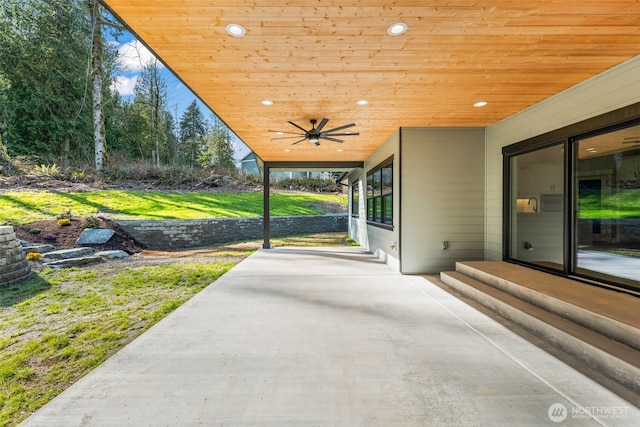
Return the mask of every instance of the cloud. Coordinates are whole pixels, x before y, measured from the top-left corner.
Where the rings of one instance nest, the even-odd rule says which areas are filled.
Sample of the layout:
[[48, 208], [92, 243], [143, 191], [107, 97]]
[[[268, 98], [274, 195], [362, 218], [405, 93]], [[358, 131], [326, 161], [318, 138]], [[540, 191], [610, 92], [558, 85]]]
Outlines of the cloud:
[[[136, 72], [141, 70], [143, 66], [155, 58], [155, 56], [141, 43], [137, 40], [133, 40], [122, 45], [118, 49], [119, 59], [123, 70]], [[164, 67], [162, 63], [158, 62], [160, 68]]]
[[122, 96], [134, 95], [134, 89], [138, 79], [138, 76], [129, 77], [123, 76], [117, 76], [111, 86], [111, 90], [115, 90]]

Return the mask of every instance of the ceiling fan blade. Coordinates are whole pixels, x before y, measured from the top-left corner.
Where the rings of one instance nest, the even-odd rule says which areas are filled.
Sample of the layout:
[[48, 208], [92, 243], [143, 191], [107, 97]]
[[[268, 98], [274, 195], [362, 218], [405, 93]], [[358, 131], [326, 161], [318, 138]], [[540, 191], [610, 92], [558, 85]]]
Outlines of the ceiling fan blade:
[[301, 135], [305, 135], [297, 132], [275, 131], [277, 130], [268, 130], [268, 132], [272, 132], [282, 134], [288, 134]]
[[328, 130], [323, 133], [327, 133], [326, 134], [332, 133], [332, 132], [341, 130], [355, 126], [357, 125], [355, 123], [351, 123], [351, 124], [344, 125], [339, 127]]
[[345, 141], [343, 140], [334, 138], [326, 136], [320, 136], [319, 138], [332, 141], [334, 142], [338, 142], [341, 143]]
[[291, 145], [295, 145], [301, 142], [306, 140], [306, 138], [303, 138], [299, 140], [291, 144]]
[[306, 134], [307, 132], [307, 130], [298, 125], [291, 121], [289, 121], [287, 122], [301, 130]]
[[355, 136], [359, 135], [359, 132], [355, 132], [339, 133], [328, 133], [324, 132], [320, 135], [331, 136]]
[[299, 135], [295, 136], [281, 137], [271, 138], [271, 140], [279, 140], [286, 139], [301, 138], [299, 137], [303, 135]]
[[320, 123], [316, 129], [317, 132], [320, 132], [327, 123], [329, 120], [327, 118], [323, 118]]

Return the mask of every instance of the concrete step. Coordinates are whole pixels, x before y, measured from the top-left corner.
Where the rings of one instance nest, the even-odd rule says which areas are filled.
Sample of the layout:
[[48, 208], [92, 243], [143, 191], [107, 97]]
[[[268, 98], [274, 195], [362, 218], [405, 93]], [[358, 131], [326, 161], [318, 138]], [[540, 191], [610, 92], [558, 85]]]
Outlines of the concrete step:
[[456, 271], [546, 310], [634, 348], [640, 351], [640, 317], [638, 313], [640, 300], [633, 296], [600, 288], [517, 265], [501, 262], [457, 262]]
[[557, 314], [459, 272], [442, 272], [441, 279], [444, 283], [471, 299], [490, 309], [505, 318], [519, 325], [547, 342], [587, 364], [591, 368], [608, 376], [634, 393], [640, 393], [640, 352], [636, 349]]

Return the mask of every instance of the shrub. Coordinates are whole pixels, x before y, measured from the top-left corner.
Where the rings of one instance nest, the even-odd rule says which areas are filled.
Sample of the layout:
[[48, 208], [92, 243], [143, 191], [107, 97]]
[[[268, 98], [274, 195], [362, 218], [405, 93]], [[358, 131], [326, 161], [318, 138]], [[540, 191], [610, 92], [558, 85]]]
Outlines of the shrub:
[[37, 228], [31, 228], [29, 231], [29, 233], [36, 235], [41, 233], [41, 230]]
[[37, 252], [30, 252], [26, 254], [26, 259], [32, 261], [39, 260], [42, 258], [42, 254]]
[[66, 218], [61, 218], [63, 219], [58, 219], [57, 224], [60, 226], [70, 226], [71, 224], [71, 223], [70, 219]]
[[65, 212], [61, 213], [57, 215], [57, 219], [61, 220], [62, 219], [69, 219], [69, 221], [72, 217], [71, 210], [69, 209]]
[[275, 184], [276, 188], [302, 191], [325, 192], [334, 192], [341, 191], [340, 185], [333, 179], [313, 178], [287, 178], [278, 180]]
[[34, 168], [34, 172], [36, 175], [43, 176], [55, 176], [60, 175], [60, 170], [58, 166], [59, 165], [54, 164], [50, 165], [40, 164], [42, 165], [35, 165]]
[[56, 240], [57, 236], [55, 234], [49, 233], [47, 233], [42, 236], [44, 240]]
[[90, 228], [94, 229], [96, 228], [100, 228], [101, 222], [101, 221], [98, 217], [94, 216], [89, 216], [84, 219], [83, 226], [85, 228]]

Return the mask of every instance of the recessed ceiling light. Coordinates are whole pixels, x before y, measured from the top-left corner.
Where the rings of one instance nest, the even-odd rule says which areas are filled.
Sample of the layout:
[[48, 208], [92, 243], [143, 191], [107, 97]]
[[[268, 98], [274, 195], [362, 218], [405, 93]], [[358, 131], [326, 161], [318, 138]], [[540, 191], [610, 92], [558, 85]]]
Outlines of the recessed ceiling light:
[[343, 149], [338, 149], [335, 151], [339, 152], [343, 152]]
[[483, 107], [487, 105], [489, 103], [485, 101], [480, 101], [473, 104], [474, 107]]
[[289, 152], [292, 150], [288, 149], [285, 149], [284, 152]]
[[284, 132], [279, 131], [275, 133], [278, 135], [284, 135]]
[[357, 101], [356, 100], [356, 104], [362, 106], [369, 104], [367, 103], [369, 102], [365, 99], [361, 99]]
[[398, 36], [406, 32], [408, 28], [407, 24], [406, 24], [402, 22], [398, 22], [390, 25], [387, 30], [388, 34], [392, 36]]
[[246, 29], [242, 26], [238, 24], [233, 23], [227, 25], [226, 28], [227, 33], [232, 36], [237, 37], [243, 37], [246, 33]]
[[266, 99], [265, 99], [261, 101], [262, 104], [266, 106], [268, 106], [273, 105], [273, 101]]

